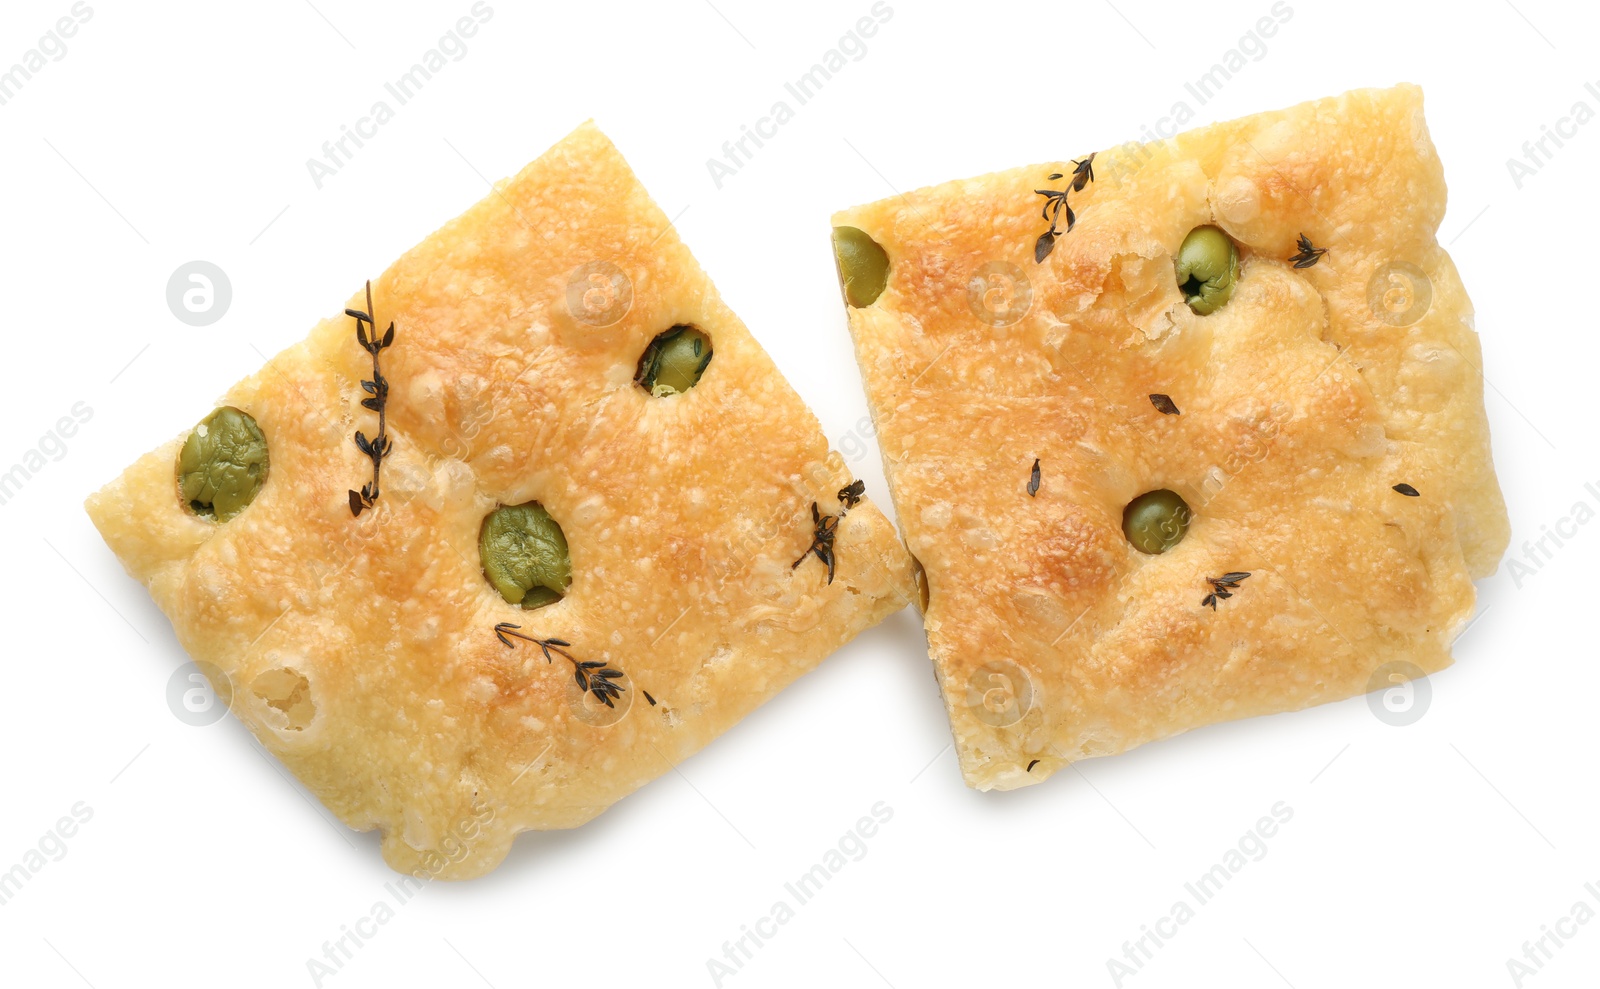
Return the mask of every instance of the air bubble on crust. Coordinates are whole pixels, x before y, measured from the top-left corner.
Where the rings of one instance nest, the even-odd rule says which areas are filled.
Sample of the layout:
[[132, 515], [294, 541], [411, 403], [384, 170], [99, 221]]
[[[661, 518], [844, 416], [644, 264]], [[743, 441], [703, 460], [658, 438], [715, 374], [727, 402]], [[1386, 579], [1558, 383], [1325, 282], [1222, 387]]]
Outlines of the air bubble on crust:
[[1260, 209], [1260, 190], [1255, 181], [1244, 175], [1236, 175], [1225, 180], [1212, 199], [1213, 208], [1217, 217], [1235, 225], [1247, 224], [1258, 216]]

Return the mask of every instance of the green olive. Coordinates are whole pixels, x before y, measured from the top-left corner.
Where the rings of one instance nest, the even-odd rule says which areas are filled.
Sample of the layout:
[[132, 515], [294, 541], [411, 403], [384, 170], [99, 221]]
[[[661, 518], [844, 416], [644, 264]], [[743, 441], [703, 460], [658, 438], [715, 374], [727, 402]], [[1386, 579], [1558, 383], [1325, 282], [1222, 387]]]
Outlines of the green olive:
[[696, 385], [712, 359], [712, 347], [709, 337], [699, 330], [687, 325], [677, 325], [657, 336], [646, 349], [641, 358], [635, 380], [655, 397], [663, 397], [685, 392]]
[[509, 604], [520, 604], [529, 610], [559, 601], [571, 582], [571, 564], [568, 546], [561, 528], [538, 502], [530, 502], [522, 505], [499, 507], [486, 518], [479, 533], [480, 560], [487, 578]]
[[219, 522], [230, 521], [251, 503], [263, 485], [269, 471], [269, 456], [266, 438], [253, 417], [236, 408], [222, 407], [215, 410], [197, 425], [186, 440], [179, 455], [177, 470], [178, 486], [182, 498], [197, 515], [212, 517]]
[[1123, 530], [1130, 543], [1141, 552], [1154, 555], [1171, 549], [1183, 540], [1192, 519], [1192, 513], [1183, 499], [1175, 492], [1165, 489], [1158, 489], [1141, 495], [1129, 503], [1123, 512]]
[[1207, 315], [1227, 304], [1239, 277], [1238, 249], [1227, 234], [1215, 226], [1203, 226], [1194, 229], [1185, 238], [1179, 250], [1176, 261], [1177, 282], [1191, 310], [1198, 315]]
[[834, 227], [832, 236], [837, 269], [847, 304], [852, 307], [861, 308], [873, 304], [884, 289], [888, 278], [889, 262], [885, 250], [865, 232], [855, 227]]

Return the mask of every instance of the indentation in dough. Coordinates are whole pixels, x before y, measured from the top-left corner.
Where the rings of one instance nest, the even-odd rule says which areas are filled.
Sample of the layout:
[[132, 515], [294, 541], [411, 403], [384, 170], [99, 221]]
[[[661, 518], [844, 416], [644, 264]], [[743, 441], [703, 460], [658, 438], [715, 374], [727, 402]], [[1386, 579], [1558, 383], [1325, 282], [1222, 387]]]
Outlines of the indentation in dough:
[[316, 712], [309, 680], [299, 671], [289, 667], [276, 667], [261, 674], [253, 680], [251, 686], [252, 692], [281, 717], [281, 723], [273, 725], [280, 730], [302, 731], [310, 724]]
[[1174, 326], [1169, 314], [1174, 302], [1170, 276], [1172, 263], [1170, 257], [1147, 257], [1132, 253], [1114, 255], [1102, 294], [1108, 297], [1105, 304], [1119, 308], [1129, 323], [1140, 330], [1147, 339], [1156, 340]]

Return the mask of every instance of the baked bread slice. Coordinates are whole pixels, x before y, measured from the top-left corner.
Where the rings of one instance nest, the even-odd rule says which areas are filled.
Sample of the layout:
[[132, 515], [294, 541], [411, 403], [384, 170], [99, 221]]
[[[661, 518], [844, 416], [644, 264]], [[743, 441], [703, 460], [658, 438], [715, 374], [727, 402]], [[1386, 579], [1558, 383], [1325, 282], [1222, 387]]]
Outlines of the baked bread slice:
[[[926, 629], [967, 782], [982, 789], [1024, 786], [1083, 756], [1108, 754], [1208, 723], [1336, 700], [1449, 664], [1449, 645], [1474, 608], [1473, 576], [1493, 572], [1509, 536], [1490, 456], [1478, 347], [1470, 306], [1450, 259], [1434, 239], [1446, 199], [1440, 164], [1426, 131], [1418, 88], [1361, 91], [1192, 131], [1166, 141], [948, 183], [836, 214], [836, 242], [847, 282], [848, 317], [901, 527], [927, 578]], [[1192, 513], [1182, 539], [1163, 553], [1142, 552], [1123, 531], [1130, 502], [1160, 490], [1177, 493]], [[1239, 258], [1180, 286], [1191, 233], [1206, 226]], [[870, 237], [888, 274], [875, 299], [876, 269], [859, 261]]]
[[[351, 828], [382, 829], [385, 860], [403, 872], [464, 879], [493, 869], [520, 830], [575, 827], [694, 752], [859, 632], [905, 605], [915, 593], [910, 561], [890, 523], [859, 491], [807, 408], [716, 291], [608, 139], [586, 124], [402, 257], [349, 304], [372, 321], [335, 316], [230, 390], [218, 404], [253, 417], [271, 456], [228, 459], [211, 474], [193, 467], [208, 445], [250, 442], [237, 425], [214, 419], [186, 454], [187, 433], [155, 449], [87, 501], [88, 513], [128, 572], [146, 585], [193, 659], [227, 677], [234, 713]], [[491, 512], [536, 501], [560, 527], [571, 570], [559, 601], [533, 611], [508, 601], [487, 579], [479, 544]], [[710, 342], [698, 382], [678, 393], [642, 387], [646, 352], [663, 331], [688, 325]], [[230, 519], [208, 492], [231, 469], [265, 475], [253, 499]], [[826, 560], [797, 558], [827, 526]]]

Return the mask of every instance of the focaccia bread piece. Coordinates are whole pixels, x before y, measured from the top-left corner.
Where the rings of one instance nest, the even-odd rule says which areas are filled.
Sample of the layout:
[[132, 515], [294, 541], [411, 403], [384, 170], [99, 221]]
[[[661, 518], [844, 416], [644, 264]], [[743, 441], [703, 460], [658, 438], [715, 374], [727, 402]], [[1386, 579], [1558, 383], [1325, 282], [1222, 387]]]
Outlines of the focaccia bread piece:
[[[231, 687], [233, 712], [351, 828], [382, 830], [384, 858], [400, 871], [450, 879], [477, 876], [499, 864], [518, 831], [575, 827], [693, 753], [858, 633], [905, 605], [915, 591], [910, 560], [890, 523], [860, 492], [806, 407], [717, 292], [609, 140], [587, 124], [406, 254], [349, 303], [367, 319], [332, 317], [223, 396], [224, 417], [160, 446], [87, 501], [90, 516], [128, 572], [146, 585], [191, 656]], [[542, 553], [567, 554], [571, 572], [513, 602], [490, 581], [480, 547], [506, 535], [485, 521], [501, 507], [536, 504], [559, 531], [500, 560], [512, 571]], [[690, 332], [705, 345], [684, 370], [658, 340]], [[265, 476], [243, 508], [224, 496]], [[251, 418], [266, 448], [252, 447]]]
[[[1435, 234], [1446, 200], [1441, 168], [1424, 126], [1420, 90], [1404, 86], [1350, 94], [1192, 131], [1167, 141], [948, 183], [836, 214], [835, 235], [852, 331], [901, 527], [927, 578], [926, 629], [967, 782], [985, 790], [1031, 784], [1078, 758], [1115, 752], [1208, 723], [1336, 700], [1442, 667], [1475, 602], [1471, 577], [1494, 571], [1509, 533], [1490, 457], [1479, 348], [1467, 297]], [[1136, 548], [1135, 500], [1150, 492], [1166, 509], [1172, 537]]]

